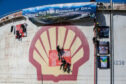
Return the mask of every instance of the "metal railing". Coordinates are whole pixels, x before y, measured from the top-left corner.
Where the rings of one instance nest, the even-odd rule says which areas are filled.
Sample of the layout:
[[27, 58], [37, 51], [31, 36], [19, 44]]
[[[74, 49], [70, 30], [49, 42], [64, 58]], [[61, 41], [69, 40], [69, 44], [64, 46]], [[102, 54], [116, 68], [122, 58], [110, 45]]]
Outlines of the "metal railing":
[[18, 18], [23, 17], [22, 12], [22, 10], [18, 10], [16, 11], [10, 12], [1, 16], [0, 17], [0, 24], [2, 24], [8, 21]]
[[17, 12], [21, 11], [23, 10], [18, 10], [10, 12], [9, 12], [5, 14], [1, 15], [0, 14], [0, 19], [4, 17]]

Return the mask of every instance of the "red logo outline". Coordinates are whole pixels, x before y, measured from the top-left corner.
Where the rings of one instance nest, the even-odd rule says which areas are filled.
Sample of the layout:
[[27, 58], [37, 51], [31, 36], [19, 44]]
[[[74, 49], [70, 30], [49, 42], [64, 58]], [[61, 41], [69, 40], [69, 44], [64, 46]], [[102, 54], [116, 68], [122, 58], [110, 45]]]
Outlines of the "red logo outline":
[[[37, 32], [32, 41], [29, 52], [29, 61], [36, 67], [37, 71], [37, 79], [40, 80], [48, 80], [46, 81], [51, 80], [55, 82], [56, 82], [64, 80], [65, 82], [65, 80], [69, 81], [67, 80], [73, 81], [77, 80], [77, 76], [79, 67], [83, 64], [89, 60], [89, 51], [90, 53], [89, 49], [89, 45], [87, 40], [84, 34], [76, 27], [72, 25], [55, 25], [51, 26], [45, 26], [43, 27]], [[41, 69], [41, 65], [35, 60], [33, 58], [33, 52], [35, 48], [35, 46], [34, 46], [36, 42], [42, 33], [50, 28], [55, 27], [56, 27], [56, 29], [60, 27], [58, 26], [64, 26], [67, 30], [71, 30], [75, 32], [78, 37], [79, 35], [80, 40], [81, 38], [82, 43], [81, 47], [83, 47], [84, 53], [82, 58], [75, 63], [74, 62], [73, 69], [71, 76], [70, 74], [66, 75], [60, 75], [56, 77], [53, 75], [42, 75]]]

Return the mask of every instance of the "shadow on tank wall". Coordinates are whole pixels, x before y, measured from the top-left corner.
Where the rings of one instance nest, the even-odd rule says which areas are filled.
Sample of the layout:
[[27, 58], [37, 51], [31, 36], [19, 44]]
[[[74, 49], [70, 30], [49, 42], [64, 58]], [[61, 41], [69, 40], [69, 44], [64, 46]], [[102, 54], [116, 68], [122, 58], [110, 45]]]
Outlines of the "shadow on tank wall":
[[[63, 22], [59, 22], [59, 23], [53, 23], [53, 24], [42, 24], [42, 23], [40, 23], [32, 19], [32, 18], [29, 18], [30, 21], [34, 24], [38, 26], [47, 26], [47, 25], [50, 26], [50, 25], [57, 25], [57, 24], [62, 25], [62, 24], [65, 25], [65, 24], [68, 25], [68, 23], [74, 23], [78, 25], [81, 25], [81, 26], [91, 26], [94, 25], [94, 18], [84, 18], [85, 19], [75, 20], [75, 21], [63, 21]], [[83, 24], [82, 23], [83, 23]], [[69, 25], [70, 25], [70, 24]], [[71, 24], [72, 25], [72, 24]]]

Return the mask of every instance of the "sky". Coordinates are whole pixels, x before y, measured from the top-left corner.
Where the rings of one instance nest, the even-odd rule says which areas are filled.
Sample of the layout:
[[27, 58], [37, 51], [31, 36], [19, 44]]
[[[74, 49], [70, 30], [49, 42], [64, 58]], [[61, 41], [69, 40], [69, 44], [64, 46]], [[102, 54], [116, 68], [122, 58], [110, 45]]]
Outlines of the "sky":
[[[26, 8], [38, 6], [46, 5], [51, 4], [66, 3], [82, 2], [88, 2], [91, 0], [0, 0], [0, 17], [6, 14], [19, 10]], [[95, 0], [98, 2], [110, 2], [110, 0]], [[126, 0], [112, 0], [115, 2], [122, 2], [126, 3]]]

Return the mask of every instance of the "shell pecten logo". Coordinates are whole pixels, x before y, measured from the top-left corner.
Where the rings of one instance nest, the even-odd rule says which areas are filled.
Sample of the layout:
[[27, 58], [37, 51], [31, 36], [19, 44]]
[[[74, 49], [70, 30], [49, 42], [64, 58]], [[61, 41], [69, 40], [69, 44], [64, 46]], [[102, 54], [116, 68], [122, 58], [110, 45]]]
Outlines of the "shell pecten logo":
[[[89, 46], [86, 38], [84, 34], [76, 27], [72, 25], [55, 25], [53, 26], [45, 26], [40, 29], [36, 34], [34, 37], [30, 47], [29, 55], [29, 59], [32, 64], [36, 67], [37, 72], [37, 76], [38, 80], [52, 81], [56, 82], [61, 81], [72, 81], [77, 80], [78, 70], [79, 72], [79, 67], [89, 60]], [[69, 73], [67, 73], [61, 70], [60, 69], [61, 62], [58, 61], [58, 58], [56, 49], [57, 45], [65, 49], [63, 50], [66, 52], [64, 56], [66, 57], [71, 65], [71, 72]]]

